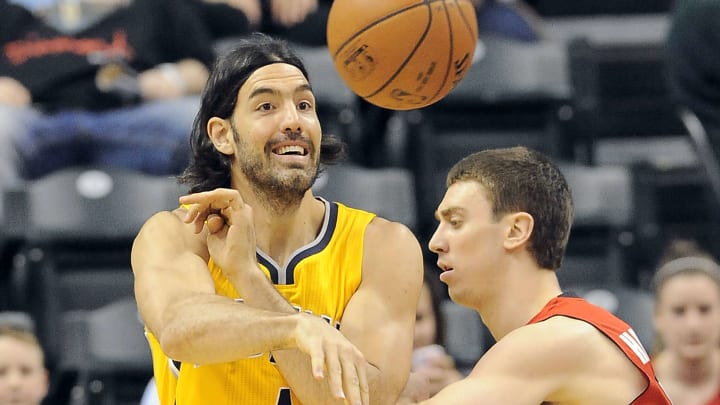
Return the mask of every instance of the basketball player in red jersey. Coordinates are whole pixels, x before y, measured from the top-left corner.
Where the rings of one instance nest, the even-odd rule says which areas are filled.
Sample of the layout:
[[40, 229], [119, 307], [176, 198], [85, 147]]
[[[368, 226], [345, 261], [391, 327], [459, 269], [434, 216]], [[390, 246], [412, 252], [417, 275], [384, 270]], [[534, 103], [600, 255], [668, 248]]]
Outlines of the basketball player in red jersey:
[[[573, 213], [571, 193], [565, 179], [551, 160], [539, 153], [523, 147], [482, 151], [468, 156], [453, 167], [447, 177], [448, 189], [436, 212], [439, 224], [429, 243], [430, 249], [438, 255], [438, 265], [442, 271], [440, 279], [448, 285], [450, 297], [457, 303], [477, 310], [497, 341], [485, 354], [466, 378], [450, 385], [421, 404], [491, 404], [536, 405], [540, 403], [598, 405], [662, 405], [671, 403], [656, 378], [648, 355], [630, 326], [606, 311], [581, 299], [563, 294], [555, 272], [560, 266], [568, 239]], [[413, 375], [399, 403], [405, 404], [421, 399], [422, 381]]]

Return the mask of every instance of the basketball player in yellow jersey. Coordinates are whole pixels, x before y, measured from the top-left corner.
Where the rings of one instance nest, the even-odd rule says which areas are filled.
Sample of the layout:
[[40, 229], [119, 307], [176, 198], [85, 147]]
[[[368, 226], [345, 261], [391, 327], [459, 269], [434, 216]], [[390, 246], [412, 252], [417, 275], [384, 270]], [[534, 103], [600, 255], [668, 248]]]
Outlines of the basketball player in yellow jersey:
[[322, 135], [315, 108], [315, 101], [303, 64], [285, 43], [258, 34], [244, 41], [218, 60], [209, 78], [191, 136], [192, 162], [181, 177], [192, 193], [179, 199], [183, 206], [172, 212], [160, 212], [149, 219], [137, 236], [132, 255], [136, 297], [152, 349], [158, 392], [163, 405], [243, 405], [392, 404], [399, 397], [410, 368], [416, 303], [422, 283], [422, 256], [418, 242], [405, 226], [313, 196], [311, 188], [322, 163], [331, 163], [341, 155], [344, 147], [335, 137]]

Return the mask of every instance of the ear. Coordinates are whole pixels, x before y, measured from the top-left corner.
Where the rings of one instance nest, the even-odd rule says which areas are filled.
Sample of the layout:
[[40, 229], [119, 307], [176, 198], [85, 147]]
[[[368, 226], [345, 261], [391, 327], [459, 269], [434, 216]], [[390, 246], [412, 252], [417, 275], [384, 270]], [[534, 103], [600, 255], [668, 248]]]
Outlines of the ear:
[[207, 132], [216, 149], [220, 152], [227, 155], [233, 155], [235, 151], [232, 130], [229, 121], [218, 117], [213, 117], [208, 121], [207, 128]]
[[507, 234], [504, 243], [506, 249], [515, 249], [526, 244], [532, 233], [534, 226], [534, 220], [532, 216], [525, 212], [519, 212], [507, 215], [505, 219], [508, 223]]

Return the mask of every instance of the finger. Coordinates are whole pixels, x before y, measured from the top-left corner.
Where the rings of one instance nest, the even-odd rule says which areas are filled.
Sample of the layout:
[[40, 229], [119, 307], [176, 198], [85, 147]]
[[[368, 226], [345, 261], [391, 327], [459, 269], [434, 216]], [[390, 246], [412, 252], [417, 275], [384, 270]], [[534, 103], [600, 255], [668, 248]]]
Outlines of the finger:
[[325, 361], [325, 355], [321, 347], [317, 346], [312, 348], [310, 353], [311, 361], [311, 366], [314, 379], [320, 380], [325, 377], [324, 373]]
[[210, 191], [201, 192], [184, 195], [179, 198], [180, 204], [198, 204], [214, 208], [222, 208], [227, 205], [230, 200], [242, 200], [237, 190], [231, 189], [218, 188]]
[[214, 234], [220, 231], [224, 228], [226, 224], [226, 220], [220, 215], [214, 213], [209, 215], [206, 221], [209, 233]]
[[344, 359], [342, 361], [342, 375], [344, 390], [351, 405], [362, 405], [360, 385], [359, 379], [355, 365], [352, 359]]
[[197, 204], [192, 204], [186, 208], [186, 212], [183, 218], [183, 222], [189, 224], [194, 222], [195, 228], [195, 232], [196, 234], [201, 232], [206, 218], [208, 214], [207, 210], [200, 211], [201, 206]]
[[370, 404], [370, 397], [369, 384], [367, 376], [367, 371], [364, 360], [359, 366], [358, 369], [358, 377], [360, 385], [360, 391], [362, 403], [364, 405]]
[[346, 397], [343, 388], [343, 384], [342, 369], [340, 361], [338, 358], [338, 354], [336, 350], [328, 349], [326, 353], [326, 363], [329, 376], [330, 377], [329, 382], [331, 391], [335, 398], [340, 399], [345, 399]]

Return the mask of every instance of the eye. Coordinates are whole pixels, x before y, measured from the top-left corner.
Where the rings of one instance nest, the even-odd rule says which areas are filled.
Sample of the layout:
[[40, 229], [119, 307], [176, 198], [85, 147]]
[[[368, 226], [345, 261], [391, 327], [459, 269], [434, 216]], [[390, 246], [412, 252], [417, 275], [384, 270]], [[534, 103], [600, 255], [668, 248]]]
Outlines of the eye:
[[312, 109], [312, 105], [310, 102], [306, 101], [302, 101], [298, 104], [298, 108], [302, 111], [308, 111]]
[[684, 315], [685, 311], [685, 307], [679, 306], [677, 307], [673, 307], [672, 309], [672, 313], [677, 316], [681, 316]]
[[271, 103], [267, 102], [266, 102], [259, 105], [258, 108], [259, 111], [268, 111], [272, 110], [273, 107]]

